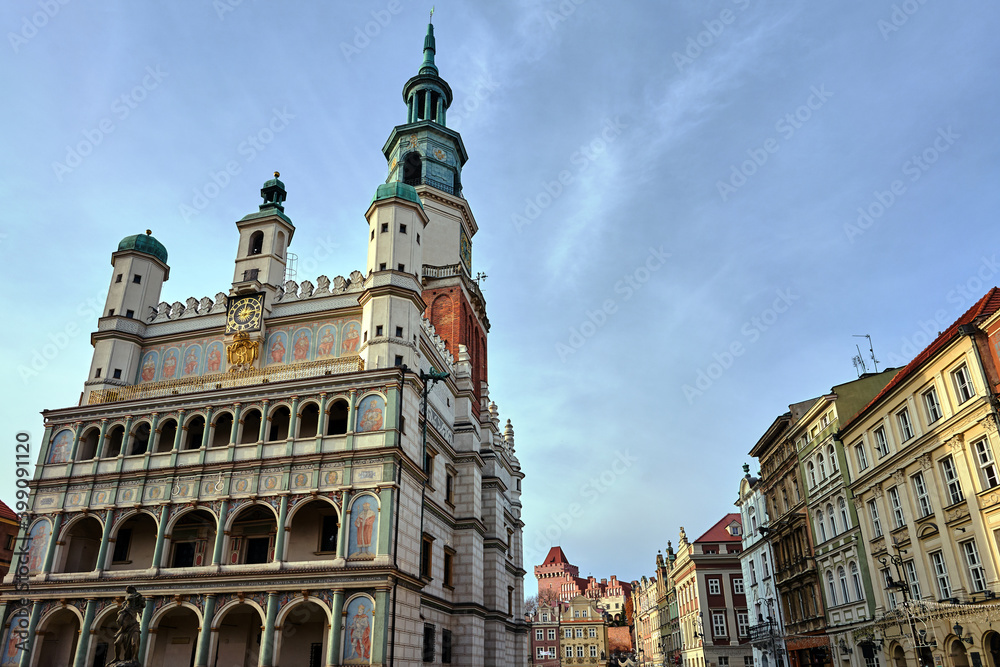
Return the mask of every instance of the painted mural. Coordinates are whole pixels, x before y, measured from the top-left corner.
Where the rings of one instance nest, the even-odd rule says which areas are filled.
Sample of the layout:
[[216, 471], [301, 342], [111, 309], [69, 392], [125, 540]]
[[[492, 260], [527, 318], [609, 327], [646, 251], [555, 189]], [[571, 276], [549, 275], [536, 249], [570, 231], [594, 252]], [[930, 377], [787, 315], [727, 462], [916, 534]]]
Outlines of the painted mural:
[[[267, 366], [337, 358], [343, 356], [352, 356], [358, 354], [361, 338], [361, 327], [358, 319], [340, 318], [302, 326], [282, 327], [269, 330], [262, 352], [263, 361]], [[143, 349], [136, 382], [141, 383], [172, 380], [226, 372], [226, 356], [223, 338], [217, 337], [200, 339]]]
[[39, 520], [31, 529], [27, 536], [27, 540], [29, 552], [28, 559], [28, 565], [29, 573], [33, 573], [41, 571], [44, 565], [44, 561], [51, 534], [51, 525], [48, 520]]
[[10, 624], [5, 637], [3, 645], [4, 650], [0, 664], [5, 667], [19, 665], [22, 651], [18, 646], [22, 641], [21, 633], [28, 627], [28, 618], [27, 613], [20, 613], [10, 618]]
[[349, 558], [374, 558], [377, 548], [378, 520], [378, 500], [370, 494], [363, 494], [356, 497], [351, 506], [351, 516], [352, 528], [349, 534], [349, 546], [348, 550]]
[[365, 397], [360, 402], [357, 409], [356, 431], [361, 432], [375, 431], [383, 429], [383, 424], [385, 401], [381, 396], [373, 394]]
[[371, 663], [371, 654], [373, 627], [373, 604], [370, 598], [363, 595], [352, 599], [347, 606], [344, 632], [345, 636], [343, 664], [350, 665]]
[[73, 439], [73, 433], [68, 428], [61, 431], [52, 439], [46, 463], [51, 464], [65, 463], [69, 461]]

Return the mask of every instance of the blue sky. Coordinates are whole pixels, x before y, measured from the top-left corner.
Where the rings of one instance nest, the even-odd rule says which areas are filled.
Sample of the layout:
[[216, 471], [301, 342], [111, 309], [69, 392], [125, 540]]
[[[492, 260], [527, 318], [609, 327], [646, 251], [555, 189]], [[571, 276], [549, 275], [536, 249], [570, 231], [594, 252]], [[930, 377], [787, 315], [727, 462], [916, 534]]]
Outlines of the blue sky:
[[[474, 271], [483, 271], [490, 318], [491, 395], [513, 426], [524, 472], [525, 561], [529, 571], [555, 543], [587, 574], [633, 579], [652, 571], [656, 552], [684, 528], [698, 536], [732, 508], [747, 451], [786, 406], [854, 378], [855, 334], [871, 334], [881, 368], [904, 363], [998, 280], [1000, 248], [987, 224], [998, 208], [1000, 9], [995, 3], [927, 0], [768, 4], [753, 0], [610, 3], [593, 0], [464, 3], [436, 1], [437, 64], [456, 93], [448, 123], [461, 132], [470, 155], [462, 185], [480, 225], [473, 251]], [[162, 297], [172, 302], [228, 290], [237, 238], [234, 222], [257, 207], [260, 184], [277, 168], [286, 184], [301, 278], [344, 275], [364, 266], [366, 205], [387, 171], [380, 150], [392, 127], [406, 120], [401, 86], [418, 68], [429, 6], [412, 2], [278, 3], [230, 0], [178, 3], [88, 3], [48, 1], [3, 3], [0, 80], [3, 84], [0, 251], [5, 273], [1, 420], [8, 453], [19, 430], [41, 439], [40, 410], [75, 404], [90, 364], [89, 336], [111, 277], [109, 258], [121, 237], [151, 229], [170, 251], [171, 276]], [[13, 504], [13, 473], [0, 480], [0, 497]]]

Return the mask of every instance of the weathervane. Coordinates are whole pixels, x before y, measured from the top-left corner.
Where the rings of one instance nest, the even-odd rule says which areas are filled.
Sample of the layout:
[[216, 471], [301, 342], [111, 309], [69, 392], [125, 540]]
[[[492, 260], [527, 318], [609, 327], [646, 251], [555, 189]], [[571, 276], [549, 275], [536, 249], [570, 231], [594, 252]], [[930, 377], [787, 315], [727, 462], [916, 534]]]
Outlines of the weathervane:
[[430, 12], [430, 21], [432, 24], [434, 11], [434, 6], [432, 6], [432, 8]]

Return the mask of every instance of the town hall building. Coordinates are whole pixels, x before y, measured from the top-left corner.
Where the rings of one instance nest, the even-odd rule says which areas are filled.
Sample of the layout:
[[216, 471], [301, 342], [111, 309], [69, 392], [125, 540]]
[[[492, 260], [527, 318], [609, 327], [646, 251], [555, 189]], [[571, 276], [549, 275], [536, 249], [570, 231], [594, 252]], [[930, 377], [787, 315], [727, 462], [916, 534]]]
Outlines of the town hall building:
[[[461, 174], [468, 157], [461, 136], [445, 123], [453, 92], [437, 71], [433, 26], [428, 26], [420, 69], [403, 87], [406, 122], [393, 128], [383, 149], [389, 171], [354, 233], [366, 235], [365, 270], [297, 282], [286, 274], [296, 228], [286, 209], [287, 189], [277, 173], [262, 186], [260, 207], [236, 222], [233, 284], [205, 286], [216, 296], [170, 302], [163, 287], [170, 277], [167, 249], [149, 231], [124, 238], [110, 256], [113, 268], [105, 309], [91, 337], [94, 351], [79, 405], [44, 411], [45, 437], [30, 490], [29, 517], [19, 537], [27, 546], [28, 607], [19, 607], [10, 593], [0, 606], [4, 635], [0, 665], [104, 665], [113, 662], [119, 603], [130, 585], [143, 597], [137, 656], [144, 667], [399, 665], [526, 665], [527, 640], [523, 609], [521, 473], [510, 419], [503, 420], [488, 390], [486, 301], [472, 274], [472, 244], [478, 225], [462, 192]], [[29, 638], [30, 650], [18, 649], [21, 636]]]

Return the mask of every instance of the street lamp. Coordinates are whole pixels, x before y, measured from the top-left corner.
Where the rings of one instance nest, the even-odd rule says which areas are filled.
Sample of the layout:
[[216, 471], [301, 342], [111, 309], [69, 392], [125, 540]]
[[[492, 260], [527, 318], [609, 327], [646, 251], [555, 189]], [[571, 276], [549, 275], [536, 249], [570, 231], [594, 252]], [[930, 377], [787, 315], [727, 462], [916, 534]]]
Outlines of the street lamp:
[[961, 624], [956, 621], [955, 625], [953, 627], [953, 631], [960, 641], [964, 642], [970, 645], [973, 643], [973, 639], [971, 633], [965, 637], [962, 636], [964, 628]]
[[[886, 570], [890, 561], [893, 565], [897, 575], [897, 580], [894, 580], [890, 574], [886, 571], [886, 589], [899, 589], [904, 597], [903, 607], [907, 614], [911, 636], [917, 656], [918, 664], [924, 667], [929, 667], [931, 663], [931, 657], [928, 650], [932, 645], [926, 642], [926, 630], [917, 631], [913, 615], [910, 610], [911, 590], [903, 573], [902, 568], [904, 561], [901, 555], [906, 553], [906, 549], [901, 549], [894, 539], [892, 544], [895, 554], [888, 554], [878, 557], [879, 561]], [[932, 640], [934, 648], [937, 640]], [[971, 636], [968, 642], [971, 643]]]

